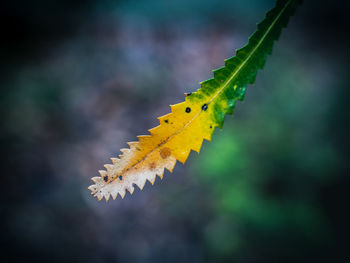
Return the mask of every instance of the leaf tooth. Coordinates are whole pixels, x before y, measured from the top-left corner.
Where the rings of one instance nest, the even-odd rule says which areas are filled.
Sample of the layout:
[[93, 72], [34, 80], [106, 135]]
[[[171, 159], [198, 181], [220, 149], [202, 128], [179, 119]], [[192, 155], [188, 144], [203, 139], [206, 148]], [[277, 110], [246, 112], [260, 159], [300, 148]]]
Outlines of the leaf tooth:
[[126, 193], [125, 189], [123, 189], [119, 191], [119, 193], [122, 199], [124, 199], [124, 198], [126, 194]]
[[221, 83], [215, 79], [214, 78], [210, 78], [210, 79], [200, 82], [201, 87], [200, 92], [206, 94], [208, 96], [210, 96], [211, 92], [212, 89], [215, 88], [219, 87]]
[[118, 192], [115, 192], [111, 193], [111, 195], [114, 201], [117, 197], [118, 195]]
[[140, 146], [140, 142], [130, 142], [126, 143], [128, 144], [131, 150], [136, 149], [141, 149], [139, 148]]
[[103, 170], [99, 170], [98, 172], [100, 173], [101, 177], [103, 177], [107, 175], [107, 171]]
[[182, 114], [184, 106], [187, 103], [185, 102], [180, 102], [182, 103], [178, 103], [176, 104], [170, 105], [171, 111], [172, 113], [181, 112]]
[[156, 179], [156, 173], [152, 173], [147, 179], [153, 186]]
[[157, 134], [157, 131], [159, 131], [159, 127], [161, 126], [157, 126], [153, 128], [148, 130], [151, 135], [153, 135]]
[[191, 149], [197, 152], [198, 153], [199, 153], [203, 142], [203, 138], [198, 138], [197, 140], [193, 140]]
[[96, 193], [97, 192], [97, 188], [96, 185], [90, 185], [88, 188], [88, 190], [90, 190], [92, 195]]
[[108, 202], [110, 198], [110, 193], [108, 192], [104, 194], [104, 195], [106, 202]]
[[107, 172], [113, 171], [114, 167], [114, 165], [110, 164], [105, 164], [104, 167], [106, 168]]
[[138, 181], [134, 183], [139, 187], [139, 189], [142, 191], [145, 185], [146, 181], [147, 180], [143, 178], [141, 181]]
[[177, 158], [177, 160], [183, 164], [185, 163], [188, 157], [188, 154], [189, 156], [191, 150], [190, 149], [186, 149], [186, 151], [182, 152], [182, 155], [179, 155]]
[[91, 179], [95, 184], [99, 184], [101, 181], [101, 177], [92, 177]]
[[165, 167], [168, 171], [172, 173], [173, 170], [176, 164], [176, 160], [173, 156], [173, 160], [170, 161], [172, 162], [167, 162]]
[[118, 158], [110, 158], [112, 162], [114, 165], [119, 164], [117, 163], [121, 160]]
[[98, 191], [95, 195], [95, 197], [99, 200], [97, 201], [101, 201], [103, 197], [104, 196], [100, 193]]
[[130, 194], [134, 194], [133, 193], [135, 189], [133, 186], [130, 186], [126, 188], [129, 192]]
[[220, 68], [219, 68], [215, 70], [213, 70], [214, 78], [216, 80], [220, 82], [221, 82], [225, 81], [230, 74], [230, 73], [227, 69], [226, 67], [222, 67]]
[[123, 148], [119, 150], [123, 153], [121, 154], [126, 154], [130, 152], [130, 149], [126, 148]]
[[159, 179], [163, 179], [164, 171], [164, 169], [163, 169], [158, 173], [156, 174], [161, 178]]
[[146, 141], [147, 141], [152, 138], [150, 135], [141, 135], [137, 136], [137, 137], [140, 143], [142, 143]]
[[208, 140], [206, 141], [211, 141], [212, 136], [214, 131], [217, 126], [213, 125], [213, 129], [212, 127], [213, 131], [210, 133], [208, 133], [204, 134], [203, 139]]
[[172, 115], [172, 113], [170, 113], [165, 115], [164, 115], [157, 118], [161, 124], [164, 120], [165, 120], [170, 118]]
[[212, 78], [202, 81], [199, 83], [201, 86], [206, 85], [212, 81], [214, 79]]

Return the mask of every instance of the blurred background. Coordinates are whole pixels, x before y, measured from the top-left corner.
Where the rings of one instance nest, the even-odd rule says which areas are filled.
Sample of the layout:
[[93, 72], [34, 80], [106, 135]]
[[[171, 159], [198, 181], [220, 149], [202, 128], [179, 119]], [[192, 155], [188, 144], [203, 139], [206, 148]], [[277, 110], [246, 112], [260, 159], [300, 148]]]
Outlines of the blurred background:
[[199, 82], [212, 77], [211, 70], [223, 66], [224, 59], [233, 56], [236, 49], [244, 45], [268, 10], [274, 6], [274, 0], [180, 0], [172, 1], [156, 0], [142, 1], [82, 0], [76, 1], [40, 0], [36, 1], [5, 1], [1, 6], [2, 34], [0, 69], [1, 77], [0, 110], [2, 123], [0, 128], [2, 176], [0, 236], [1, 257], [9, 262], [228, 262], [346, 262], [349, 258], [349, 135], [349, 45], [346, 21], [350, 5], [344, 1], [305, 1], [282, 34], [266, 64], [265, 69], [259, 72], [255, 85], [248, 86], [244, 102], [237, 103], [234, 115], [226, 118], [223, 130], [216, 130], [211, 143], [205, 142], [199, 156], [193, 151], [185, 166], [177, 164], [173, 174], [166, 172], [163, 180], [157, 179], [154, 187], [148, 183], [143, 191], [137, 190], [123, 200], [98, 203], [87, 189], [98, 170], [131, 141], [159, 123], [156, 117], [170, 112], [168, 105], [184, 101], [184, 92], [196, 91]]

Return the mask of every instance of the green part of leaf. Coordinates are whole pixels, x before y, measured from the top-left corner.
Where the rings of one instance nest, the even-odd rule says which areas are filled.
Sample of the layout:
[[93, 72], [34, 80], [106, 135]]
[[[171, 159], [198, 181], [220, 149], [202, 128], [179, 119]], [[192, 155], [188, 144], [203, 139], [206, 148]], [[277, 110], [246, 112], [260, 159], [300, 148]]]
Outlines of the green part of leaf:
[[201, 88], [195, 92], [190, 96], [186, 97], [186, 99], [194, 102], [201, 101], [205, 98], [208, 100], [207, 105], [214, 108], [210, 117], [216, 123], [218, 127], [222, 128], [224, 120], [225, 114], [232, 114], [236, 100], [243, 100], [247, 84], [254, 84], [258, 69], [263, 69], [267, 55], [272, 53], [273, 44], [279, 37], [283, 28], [287, 26], [289, 19], [294, 13], [297, 6], [301, 1], [297, 0], [278, 0], [275, 7], [267, 13], [265, 19], [259, 23], [256, 30], [249, 39], [248, 44], [236, 51], [236, 56], [230, 58], [225, 60], [225, 66], [221, 68], [214, 70], [214, 78], [201, 82]]

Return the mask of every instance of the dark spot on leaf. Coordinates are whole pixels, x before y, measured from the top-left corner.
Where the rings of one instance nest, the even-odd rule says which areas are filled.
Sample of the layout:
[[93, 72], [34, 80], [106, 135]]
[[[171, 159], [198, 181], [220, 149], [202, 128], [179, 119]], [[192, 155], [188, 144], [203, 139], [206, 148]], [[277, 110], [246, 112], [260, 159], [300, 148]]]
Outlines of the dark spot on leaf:
[[189, 96], [193, 93], [191, 92], [189, 93], [185, 93], [185, 96]]
[[170, 121], [167, 119], [163, 121], [166, 123], [168, 123]]
[[189, 107], [187, 107], [185, 111], [187, 112], [185, 113], [190, 113], [191, 112], [191, 108]]
[[119, 178], [121, 181], [123, 177], [121, 176], [119, 176]]
[[106, 183], [108, 180], [108, 176], [107, 175], [103, 178]]
[[221, 79], [218, 81], [223, 82], [223, 80]]
[[212, 125], [210, 125], [210, 128], [212, 128]]
[[208, 107], [208, 104], [204, 104], [202, 107], [202, 110], [206, 111]]

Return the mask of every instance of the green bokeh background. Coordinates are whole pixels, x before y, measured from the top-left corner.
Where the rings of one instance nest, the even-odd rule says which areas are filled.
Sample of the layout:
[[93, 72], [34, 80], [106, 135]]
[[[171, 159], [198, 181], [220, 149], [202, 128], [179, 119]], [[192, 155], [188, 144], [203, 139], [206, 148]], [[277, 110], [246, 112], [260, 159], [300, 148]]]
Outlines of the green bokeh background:
[[234, 50], [243, 46], [267, 11], [275, 5], [273, 0], [219, 1], [210, 0], [146, 1], [81, 1], [71, 3], [67, 1], [39, 1], [28, 3], [9, 2], [5, 5], [3, 18], [6, 25], [2, 50], [3, 58], [1, 62], [2, 86], [0, 99], [2, 120], [0, 133], [2, 166], [1, 239], [2, 255], [12, 261], [59, 262], [341, 262], [348, 261], [349, 233], [349, 137], [349, 42], [345, 33], [348, 4], [305, 1], [282, 34], [265, 66], [259, 73], [255, 84], [247, 88], [244, 102], [237, 102], [234, 115], [226, 117], [223, 129], [215, 131], [212, 142], [204, 142], [200, 155], [192, 152], [186, 165], [177, 164], [173, 174], [167, 172], [163, 180], [158, 179], [153, 187], [148, 183], [144, 190], [108, 203], [99, 203], [89, 195], [90, 180], [105, 163], [130, 141], [158, 124], [156, 117], [169, 112], [168, 105], [183, 101], [183, 93], [197, 90], [199, 82], [212, 77], [212, 70], [223, 65], [224, 59], [234, 55]]

